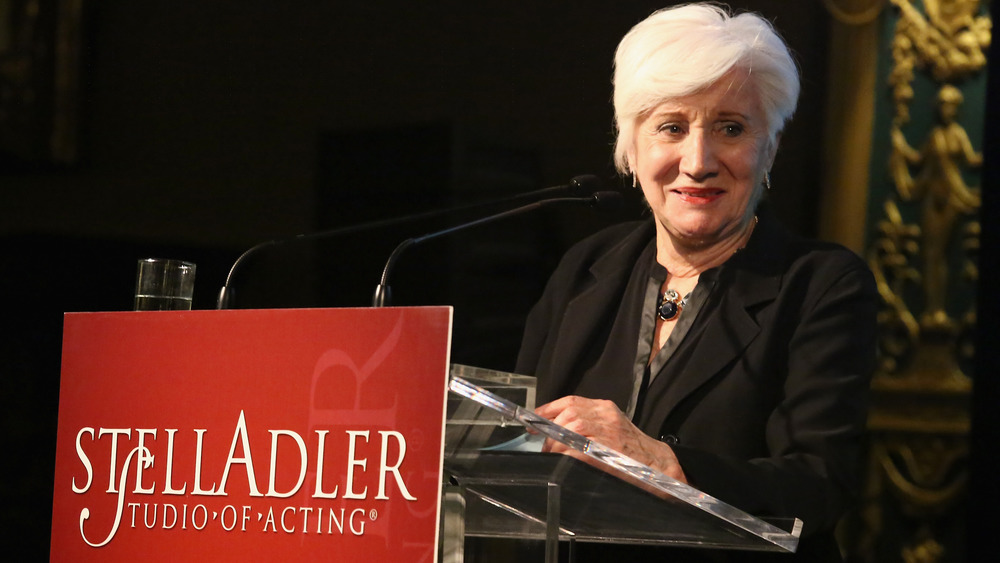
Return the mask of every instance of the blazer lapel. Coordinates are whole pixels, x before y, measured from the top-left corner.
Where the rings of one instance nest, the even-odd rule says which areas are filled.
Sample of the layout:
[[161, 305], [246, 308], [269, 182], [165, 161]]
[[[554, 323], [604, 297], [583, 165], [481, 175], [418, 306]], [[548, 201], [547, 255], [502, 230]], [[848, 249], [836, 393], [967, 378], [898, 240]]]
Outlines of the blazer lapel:
[[653, 235], [652, 222], [644, 222], [642, 226], [631, 233], [610, 251], [596, 260], [590, 269], [591, 283], [570, 300], [561, 323], [567, 330], [562, 331], [555, 345], [549, 378], [553, 388], [546, 390], [554, 397], [565, 393], [575, 388], [579, 374], [579, 361], [588, 347], [601, 346], [595, 339], [613, 323], [623, 294], [638, 257], [643, 251]]

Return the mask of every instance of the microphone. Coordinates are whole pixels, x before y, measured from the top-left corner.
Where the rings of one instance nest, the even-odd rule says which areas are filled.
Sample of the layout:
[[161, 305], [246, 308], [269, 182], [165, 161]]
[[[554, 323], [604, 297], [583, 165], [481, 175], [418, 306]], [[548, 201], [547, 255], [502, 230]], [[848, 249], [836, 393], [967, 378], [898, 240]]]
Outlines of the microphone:
[[392, 269], [404, 250], [412, 246], [446, 235], [472, 227], [532, 211], [555, 204], [570, 203], [582, 204], [602, 210], [609, 210], [617, 207], [622, 202], [622, 196], [619, 192], [611, 191], [600, 191], [586, 197], [564, 197], [544, 199], [536, 202], [499, 213], [491, 215], [446, 229], [406, 240], [399, 244], [390, 255], [384, 267], [380, 282], [375, 291], [372, 303], [372, 307], [382, 307], [389, 306], [391, 301], [391, 291], [387, 281]]
[[603, 188], [603, 183], [596, 175], [580, 175], [572, 178], [568, 184], [560, 185], [542, 189], [512, 197], [494, 203], [508, 203], [529, 197], [546, 196], [544, 197], [553, 196], [565, 193], [575, 197], [584, 197], [594, 194]]
[[434, 210], [422, 213], [375, 221], [307, 234], [300, 234], [289, 238], [269, 240], [258, 244], [248, 249], [235, 260], [217, 297], [217, 309], [228, 309], [233, 299], [232, 282], [236, 272], [246, 259], [266, 248], [293, 242], [301, 242], [338, 236], [385, 227], [407, 222], [429, 219], [448, 214], [461, 212], [482, 207], [514, 202], [536, 197], [547, 197], [559, 194], [582, 196], [596, 192], [603, 187], [602, 181], [595, 175], [580, 175], [571, 179], [569, 183], [550, 187], [484, 202], [479, 202], [453, 208]]

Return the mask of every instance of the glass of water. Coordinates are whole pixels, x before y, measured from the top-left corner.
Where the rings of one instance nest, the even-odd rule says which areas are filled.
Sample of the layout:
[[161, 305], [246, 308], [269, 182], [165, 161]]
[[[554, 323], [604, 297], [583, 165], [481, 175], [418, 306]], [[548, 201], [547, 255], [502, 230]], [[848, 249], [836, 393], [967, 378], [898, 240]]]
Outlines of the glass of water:
[[140, 259], [138, 263], [135, 298], [135, 311], [171, 310], [191, 310], [192, 302], [196, 267], [194, 263], [178, 260], [154, 258]]

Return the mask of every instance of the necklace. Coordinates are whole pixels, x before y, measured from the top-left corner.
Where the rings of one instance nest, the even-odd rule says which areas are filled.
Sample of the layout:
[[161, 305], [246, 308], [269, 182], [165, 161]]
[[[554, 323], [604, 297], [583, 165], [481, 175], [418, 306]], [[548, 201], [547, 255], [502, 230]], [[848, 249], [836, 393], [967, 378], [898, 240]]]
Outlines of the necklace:
[[[679, 293], [673, 289], [667, 289], [662, 295], [657, 306], [657, 313], [660, 319], [664, 321], [668, 321], [676, 319], [684, 309], [692, 293], [689, 293], [682, 298]], [[742, 250], [756, 226], [758, 222], [758, 218], [755, 214], [747, 238], [741, 246], [732, 252], [735, 254]]]
[[690, 293], [681, 298], [679, 293], [673, 289], [667, 289], [663, 294], [657, 307], [657, 311], [659, 318], [665, 321], [669, 321], [677, 318], [682, 311], [691, 295]]

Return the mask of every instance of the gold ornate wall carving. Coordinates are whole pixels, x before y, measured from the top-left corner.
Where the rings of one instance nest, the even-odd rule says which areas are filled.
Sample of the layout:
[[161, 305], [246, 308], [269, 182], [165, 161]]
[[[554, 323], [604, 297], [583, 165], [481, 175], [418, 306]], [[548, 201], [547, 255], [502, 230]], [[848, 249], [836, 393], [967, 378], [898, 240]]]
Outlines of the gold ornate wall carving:
[[822, 238], [837, 241], [860, 254], [864, 253], [870, 164], [872, 151], [872, 133], [875, 111], [873, 93], [876, 87], [879, 46], [879, 16], [886, 4], [885, 0], [823, 0], [832, 17], [828, 55], [828, 78], [825, 85], [827, 100], [824, 125], [823, 170], [820, 198], [822, 213], [820, 217], [819, 233]]
[[[887, 167], [893, 188], [879, 205], [882, 214], [866, 253], [882, 298], [879, 366], [873, 382], [873, 402], [869, 420], [870, 448], [864, 507], [850, 549], [853, 561], [900, 561], [918, 563], [953, 561], [964, 552], [964, 537], [944, 528], [964, 518], [972, 380], [961, 366], [973, 354], [971, 334], [975, 326], [975, 286], [977, 275], [979, 188], [974, 186], [982, 160], [961, 120], [965, 98], [962, 88], [986, 67], [985, 49], [991, 41], [991, 23], [980, 0], [891, 0], [896, 20], [891, 43], [892, 66], [888, 78], [892, 104]], [[919, 97], [915, 94], [916, 81], [932, 84], [935, 95]]]

